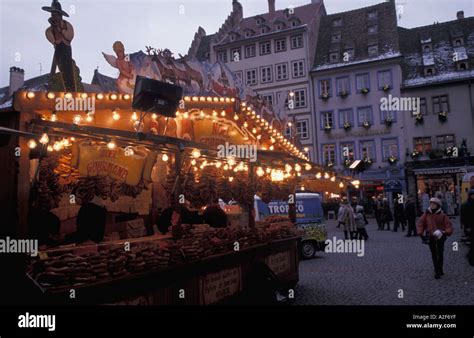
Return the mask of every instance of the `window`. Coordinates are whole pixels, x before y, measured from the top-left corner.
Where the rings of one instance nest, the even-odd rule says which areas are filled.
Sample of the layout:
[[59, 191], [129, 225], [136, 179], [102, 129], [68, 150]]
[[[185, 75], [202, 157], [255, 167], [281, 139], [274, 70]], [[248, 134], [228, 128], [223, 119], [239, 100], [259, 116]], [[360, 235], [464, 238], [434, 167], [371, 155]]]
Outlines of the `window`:
[[260, 96], [262, 96], [262, 97], [266, 102], [268, 106], [273, 107], [273, 96], [274, 98], [273, 94], [264, 94]]
[[368, 55], [370, 56], [374, 56], [378, 55], [379, 51], [378, 53], [378, 45], [372, 45], [368, 47]]
[[368, 16], [367, 16], [369, 20], [377, 19], [377, 11], [375, 10], [373, 11], [368, 12]]
[[459, 71], [463, 71], [468, 69], [468, 65], [467, 62], [461, 62], [457, 63], [457, 68]]
[[422, 115], [428, 115], [428, 109], [427, 102], [426, 98], [420, 98], [420, 107], [419, 113]]
[[276, 27], [277, 30], [281, 30], [282, 29], [282, 25], [280, 24], [279, 23]]
[[378, 30], [378, 25], [372, 25], [368, 27], [368, 34], [377, 34]]
[[303, 36], [301, 35], [291, 36], [291, 49], [294, 49], [303, 48]]
[[362, 126], [364, 122], [369, 122], [372, 126], [373, 124], [373, 116], [372, 107], [361, 107], [357, 109], [358, 121], [358, 125], [361, 126]]
[[296, 121], [296, 130], [297, 136], [301, 139], [307, 139], [309, 138], [308, 121], [306, 120]]
[[342, 25], [342, 19], [340, 18], [336, 18], [338, 19], [334, 19], [333, 22], [333, 27], [341, 27]]
[[306, 90], [304, 89], [299, 89], [294, 91], [294, 98], [295, 108], [301, 108], [306, 107]]
[[375, 141], [360, 141], [359, 146], [359, 147], [361, 154], [361, 159], [366, 159], [366, 158], [370, 159], [375, 162], [376, 160], [376, 148]]
[[421, 137], [417, 138], [414, 138], [414, 144], [415, 150], [419, 153], [423, 155], [426, 155], [432, 150], [432, 146], [431, 137]]
[[337, 95], [340, 96], [345, 96], [349, 94], [350, 94], [350, 84], [349, 77], [342, 77], [336, 79], [337, 89]]
[[261, 78], [261, 83], [268, 83], [273, 81], [272, 76], [272, 66], [265, 66], [260, 68]]
[[259, 18], [258, 18], [256, 22], [257, 22], [257, 26], [258, 25], [262, 24], [263, 20]]
[[279, 39], [275, 40], [275, 52], [281, 52], [286, 51], [286, 39]]
[[358, 74], [360, 75], [356, 75], [356, 86], [357, 92], [361, 92], [363, 89], [367, 89], [370, 90], [370, 81], [369, 74]]
[[340, 33], [336, 33], [331, 36], [331, 41], [332, 43], [336, 43], [340, 42], [341, 38], [341, 34]]
[[305, 75], [305, 73], [304, 60], [300, 60], [296, 61], [292, 61], [292, 77], [295, 78], [304, 77]]
[[221, 51], [217, 53], [217, 58], [219, 62], [226, 63], [228, 62], [227, 57], [227, 51]]
[[336, 128], [335, 127], [334, 119], [334, 115], [333, 111], [324, 111], [326, 112], [321, 112], [321, 124], [320, 129], [326, 129], [330, 127], [332, 129]]
[[436, 96], [432, 98], [433, 108], [433, 114], [437, 114], [441, 112], [444, 112], [449, 113], [449, 100], [447, 95], [443, 95], [441, 96]]
[[385, 123], [386, 119], [390, 118], [393, 121], [391, 122], [396, 122], [396, 111], [384, 110], [383, 111], [381, 108], [380, 113], [381, 124]]
[[382, 140], [382, 156], [384, 161], [389, 159], [388, 158], [392, 156], [393, 156], [397, 158], [399, 158], [399, 156], [398, 139], [394, 138], [395, 139], [386, 139]]
[[286, 63], [276, 64], [276, 80], [278, 81], [287, 80], [288, 78], [288, 64]]
[[296, 22], [298, 21], [292, 21], [291, 24], [292, 27], [296, 27], [298, 23]]
[[447, 135], [441, 135], [436, 137], [437, 143], [438, 148], [445, 149], [449, 147], [453, 147], [456, 146], [455, 140], [455, 136], [451, 134]]
[[331, 80], [329, 79], [325, 79], [327, 80], [320, 80], [319, 83], [319, 93], [321, 97], [324, 95], [332, 96], [331, 89]]
[[253, 44], [245, 47], [245, 58], [251, 58], [256, 56], [256, 48], [254, 44]]
[[322, 146], [322, 161], [325, 165], [332, 164], [334, 165], [336, 161], [336, 157], [335, 153], [336, 145], [334, 144], [326, 144]]
[[453, 42], [454, 47], [460, 47], [464, 45], [464, 39], [462, 38], [456, 38]]
[[340, 145], [340, 151], [342, 162], [343, 164], [346, 159], [350, 159], [348, 160], [353, 161], [355, 160], [355, 146], [353, 142], [341, 142]]
[[354, 125], [353, 116], [353, 110], [351, 109], [344, 109], [339, 111], [339, 128], [344, 128], [344, 126], [347, 122], [348, 123], [352, 126]]
[[246, 39], [247, 38], [251, 37], [252, 33], [251, 31], [246, 31], [245, 34]]
[[251, 69], [246, 71], [246, 84], [249, 85], [256, 85], [257, 83], [257, 70], [255, 69]]
[[432, 67], [425, 67], [424, 70], [425, 76], [431, 76], [435, 74], [435, 69]]
[[423, 44], [422, 47], [423, 53], [429, 53], [432, 51], [432, 47], [431, 44]]
[[339, 62], [339, 52], [331, 52], [329, 56], [330, 62], [333, 63]]
[[378, 75], [378, 84], [379, 90], [383, 90], [385, 86], [389, 86], [389, 88], [392, 88], [393, 87], [392, 78], [392, 74], [391, 70], [387, 70], [385, 71], [379, 71], [377, 75]]
[[235, 34], [231, 34], [230, 36], [230, 40], [233, 41], [235, 41], [236, 37], [236, 35]]
[[271, 52], [271, 44], [268, 40], [267, 42], [264, 42], [260, 43], [260, 55], [264, 55], [272, 53]]
[[240, 48], [236, 48], [231, 50], [232, 62], [239, 62], [241, 59], [241, 50]]
[[261, 34], [265, 34], [267, 31], [266, 27], [262, 27], [261, 30]]

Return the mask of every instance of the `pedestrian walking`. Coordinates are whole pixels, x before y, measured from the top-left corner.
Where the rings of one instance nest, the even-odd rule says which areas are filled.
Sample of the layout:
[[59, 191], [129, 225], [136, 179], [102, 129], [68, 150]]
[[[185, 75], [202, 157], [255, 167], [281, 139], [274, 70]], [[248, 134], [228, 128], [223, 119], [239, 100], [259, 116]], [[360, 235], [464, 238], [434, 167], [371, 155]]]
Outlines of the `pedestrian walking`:
[[405, 231], [406, 223], [405, 207], [403, 203], [398, 203], [401, 202], [397, 199], [394, 199], [394, 227], [393, 232], [397, 232], [400, 225], [401, 225], [403, 233]]
[[437, 198], [431, 198], [429, 207], [419, 220], [417, 226], [417, 234], [422, 237], [427, 233], [429, 245], [432, 257], [435, 273], [435, 279], [439, 279], [444, 274], [443, 267], [444, 245], [446, 238], [452, 234], [453, 228], [450, 219], [442, 210], [442, 201]]
[[352, 208], [347, 200], [348, 199], [343, 199], [340, 209], [338, 214], [339, 218], [338, 220], [343, 227], [345, 240], [349, 239], [349, 234], [351, 239], [355, 239], [357, 232], [357, 226], [356, 228], [354, 213]]
[[374, 215], [378, 226], [378, 230], [383, 230], [382, 217], [383, 219], [383, 200], [381, 195], [379, 195], [376, 200], [375, 202], [374, 211]]
[[470, 265], [474, 266], [474, 189], [471, 189], [468, 193], [468, 199], [461, 207], [461, 223], [464, 227], [465, 231], [469, 234], [470, 242], [470, 251], [468, 255], [468, 258]]
[[356, 208], [355, 220], [357, 229], [357, 235], [358, 239], [362, 240], [363, 239], [367, 241], [369, 237], [366, 230], [366, 226], [368, 223], [364, 213], [364, 207], [360, 205], [357, 205]]
[[382, 230], [384, 230], [385, 226], [386, 224], [387, 228], [385, 230], [390, 231], [390, 222], [393, 221], [393, 217], [387, 197], [383, 199], [382, 212]]
[[413, 196], [409, 195], [407, 201], [405, 209], [405, 214], [408, 224], [408, 232], [406, 236], [407, 237], [416, 236], [416, 216], [417, 218], [416, 205]]

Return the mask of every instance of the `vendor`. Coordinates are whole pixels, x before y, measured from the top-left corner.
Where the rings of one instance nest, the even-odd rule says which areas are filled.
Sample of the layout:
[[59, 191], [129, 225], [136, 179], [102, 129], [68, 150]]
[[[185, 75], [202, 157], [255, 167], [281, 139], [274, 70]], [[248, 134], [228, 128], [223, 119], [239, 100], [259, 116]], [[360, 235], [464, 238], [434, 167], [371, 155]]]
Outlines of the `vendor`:
[[92, 200], [83, 204], [79, 211], [76, 222], [76, 232], [66, 236], [65, 243], [74, 243], [79, 244], [88, 241], [92, 241], [96, 243], [102, 242], [104, 238], [106, 221], [107, 211], [101, 198], [95, 195]]
[[208, 205], [205, 210], [203, 214], [204, 221], [212, 227], [215, 228], [223, 228], [227, 226], [228, 222], [227, 215], [221, 207], [220, 207], [218, 199], [216, 199], [213, 204]]

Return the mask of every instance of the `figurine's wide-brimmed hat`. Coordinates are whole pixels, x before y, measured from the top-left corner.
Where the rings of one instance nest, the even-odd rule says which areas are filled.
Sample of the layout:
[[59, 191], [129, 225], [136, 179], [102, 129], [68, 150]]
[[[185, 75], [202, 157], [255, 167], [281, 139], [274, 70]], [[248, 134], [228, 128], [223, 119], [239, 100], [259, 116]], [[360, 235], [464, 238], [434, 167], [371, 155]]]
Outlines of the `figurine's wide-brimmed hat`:
[[64, 16], [69, 17], [69, 16], [66, 12], [62, 10], [61, 4], [56, 0], [53, 0], [51, 5], [50, 7], [46, 6], [42, 7], [42, 10], [52, 13], [58, 13]]

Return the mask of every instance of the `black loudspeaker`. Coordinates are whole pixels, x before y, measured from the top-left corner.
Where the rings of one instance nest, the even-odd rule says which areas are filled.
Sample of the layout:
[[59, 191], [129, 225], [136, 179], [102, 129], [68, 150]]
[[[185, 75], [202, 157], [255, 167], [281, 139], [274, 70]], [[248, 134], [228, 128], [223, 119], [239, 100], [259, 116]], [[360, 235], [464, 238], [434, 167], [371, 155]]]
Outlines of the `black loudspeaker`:
[[142, 76], [137, 76], [134, 92], [134, 96], [132, 104], [133, 109], [145, 112], [153, 112], [168, 117], [174, 117], [183, 95], [183, 88], [180, 86], [147, 78]]

